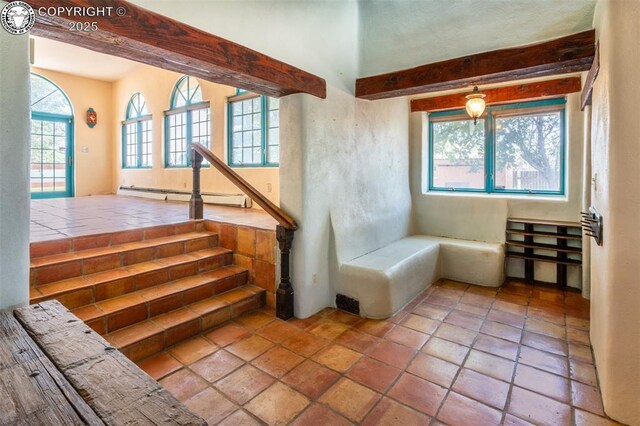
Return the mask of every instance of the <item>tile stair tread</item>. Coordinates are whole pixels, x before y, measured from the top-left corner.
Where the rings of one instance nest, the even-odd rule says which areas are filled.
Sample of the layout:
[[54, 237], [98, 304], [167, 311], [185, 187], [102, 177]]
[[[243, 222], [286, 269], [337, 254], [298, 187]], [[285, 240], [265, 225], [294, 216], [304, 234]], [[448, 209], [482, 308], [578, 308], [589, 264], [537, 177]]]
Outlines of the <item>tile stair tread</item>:
[[48, 297], [55, 294], [61, 294], [66, 293], [70, 291], [82, 289], [94, 285], [86, 277], [80, 276], [51, 283], [41, 286], [35, 287], [40, 293], [42, 297]]
[[79, 277], [72, 278], [54, 282], [35, 287], [42, 297], [48, 297], [58, 294], [62, 294], [119, 279], [126, 278], [141, 274], [157, 271], [166, 268], [204, 259], [208, 257], [213, 257], [232, 253], [232, 251], [221, 247], [217, 247], [184, 254], [135, 264]]
[[110, 246], [60, 254], [36, 258], [31, 260], [31, 267], [41, 267], [61, 263], [101, 256], [105, 255], [161, 246], [173, 243], [181, 242], [214, 236], [217, 233], [205, 231], [199, 232], [192, 232], [161, 237], [142, 241], [119, 244]]
[[[101, 240], [106, 239], [110, 241], [112, 245], [148, 240], [173, 235], [177, 235], [192, 232], [197, 232], [204, 231], [204, 220], [187, 220], [181, 219], [174, 223], [158, 224], [142, 228], [135, 226], [126, 227], [122, 230], [107, 232], [100, 232], [96, 234], [67, 237], [54, 240], [48, 240], [33, 242], [31, 245], [31, 258], [38, 258], [50, 256], [47, 252], [47, 249], [52, 247], [54, 251], [59, 250], [56, 254], [60, 254], [83, 250], [85, 249], [78, 249], [74, 250], [74, 244], [80, 243], [80, 245], [91, 245], [91, 241], [86, 241], [96, 239]], [[146, 232], [153, 235], [145, 237]], [[37, 247], [34, 254], [33, 246]]]
[[72, 313], [82, 319], [86, 317], [85, 321], [89, 321], [100, 316], [104, 314], [102, 311], [93, 304], [74, 309]]
[[[203, 315], [250, 298], [260, 293], [266, 291], [251, 285], [246, 285], [209, 298], [175, 310], [121, 329], [103, 336], [115, 347], [121, 349], [163, 332], [168, 329], [193, 320]], [[192, 307], [198, 305], [202, 308], [197, 310]], [[206, 305], [207, 309], [203, 309]], [[229, 302], [232, 300], [236, 302]]]
[[[72, 311], [84, 321], [91, 321], [101, 317], [105, 316], [145, 303], [161, 299], [170, 295], [177, 294], [189, 289], [196, 288], [202, 285], [234, 276], [246, 269], [230, 268], [225, 266], [212, 271], [203, 272], [197, 275], [187, 277], [161, 284], [113, 298], [108, 299], [78, 308]], [[88, 307], [96, 307], [92, 310]]]
[[185, 307], [184, 307], [166, 313], [155, 317], [153, 317], [152, 321], [164, 329], [168, 329], [182, 323], [184, 323], [198, 319], [199, 315], [193, 311]]
[[133, 292], [124, 295], [113, 298], [111, 298], [95, 303], [95, 306], [106, 315], [121, 311], [131, 307], [143, 304], [147, 302], [138, 292]]
[[157, 334], [163, 333], [164, 329], [149, 319], [119, 330], [104, 337], [114, 346], [119, 349]]

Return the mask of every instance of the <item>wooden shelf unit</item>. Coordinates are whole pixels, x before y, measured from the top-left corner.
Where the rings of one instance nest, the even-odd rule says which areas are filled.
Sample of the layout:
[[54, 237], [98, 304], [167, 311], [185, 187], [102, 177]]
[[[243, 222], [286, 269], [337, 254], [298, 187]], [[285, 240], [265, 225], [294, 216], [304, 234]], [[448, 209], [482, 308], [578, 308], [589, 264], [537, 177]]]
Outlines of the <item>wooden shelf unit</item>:
[[563, 287], [567, 287], [567, 266], [582, 266], [582, 233], [580, 224], [575, 222], [553, 221], [530, 219], [508, 218], [506, 226], [506, 263], [508, 258], [524, 260], [524, 280], [531, 283], [535, 282], [534, 266], [535, 262], [546, 262], [556, 264], [556, 284]]

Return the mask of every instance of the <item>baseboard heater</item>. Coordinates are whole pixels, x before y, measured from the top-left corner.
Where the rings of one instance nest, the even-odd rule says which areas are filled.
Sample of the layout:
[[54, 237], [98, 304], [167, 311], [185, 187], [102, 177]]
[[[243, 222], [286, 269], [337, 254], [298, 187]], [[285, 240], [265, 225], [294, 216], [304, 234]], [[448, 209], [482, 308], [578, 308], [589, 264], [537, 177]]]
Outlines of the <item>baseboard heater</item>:
[[[117, 192], [118, 195], [122, 195], [138, 197], [158, 200], [177, 201], [188, 201], [191, 197], [191, 192], [185, 191], [151, 188], [146, 188], [130, 186], [131, 187], [120, 186]], [[250, 198], [243, 194], [231, 194], [209, 193], [201, 193], [204, 203], [218, 205], [245, 208], [249, 208], [253, 205]]]

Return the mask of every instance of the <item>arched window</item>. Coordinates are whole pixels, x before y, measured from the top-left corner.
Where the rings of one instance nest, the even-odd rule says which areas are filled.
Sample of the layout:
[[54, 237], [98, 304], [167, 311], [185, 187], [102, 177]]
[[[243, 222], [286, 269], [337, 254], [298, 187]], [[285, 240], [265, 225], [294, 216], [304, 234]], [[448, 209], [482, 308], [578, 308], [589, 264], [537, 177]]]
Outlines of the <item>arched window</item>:
[[262, 96], [237, 88], [236, 95], [228, 99], [228, 118], [229, 122], [228, 143], [228, 164], [233, 167], [277, 167], [279, 163], [279, 99]]
[[58, 85], [40, 75], [31, 73], [31, 154], [30, 183], [32, 198], [72, 197], [73, 193], [73, 112], [72, 106], [67, 96]]
[[123, 131], [123, 168], [150, 168], [152, 164], [152, 118], [148, 111], [146, 101], [142, 94], [136, 92], [129, 101], [126, 112], [126, 118], [123, 122], [122, 133]]
[[62, 89], [50, 80], [33, 72], [31, 75], [31, 108], [32, 112], [37, 112], [51, 114], [55, 114], [67, 117], [72, 117], [73, 113], [70, 101]]
[[210, 118], [210, 106], [208, 101], [203, 101], [201, 89], [197, 79], [187, 76], [183, 76], [177, 82], [172, 93], [170, 110], [165, 113], [165, 167], [187, 167], [191, 166], [189, 144], [195, 142], [210, 148], [211, 129]]

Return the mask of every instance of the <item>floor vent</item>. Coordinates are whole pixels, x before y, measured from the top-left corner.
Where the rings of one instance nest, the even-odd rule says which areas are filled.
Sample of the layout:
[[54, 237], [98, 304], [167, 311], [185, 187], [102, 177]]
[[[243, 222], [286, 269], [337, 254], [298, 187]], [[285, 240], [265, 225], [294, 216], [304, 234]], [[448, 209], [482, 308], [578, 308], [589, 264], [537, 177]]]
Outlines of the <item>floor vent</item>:
[[338, 309], [351, 313], [358, 315], [360, 314], [359, 301], [341, 294], [336, 294], [336, 305]]

